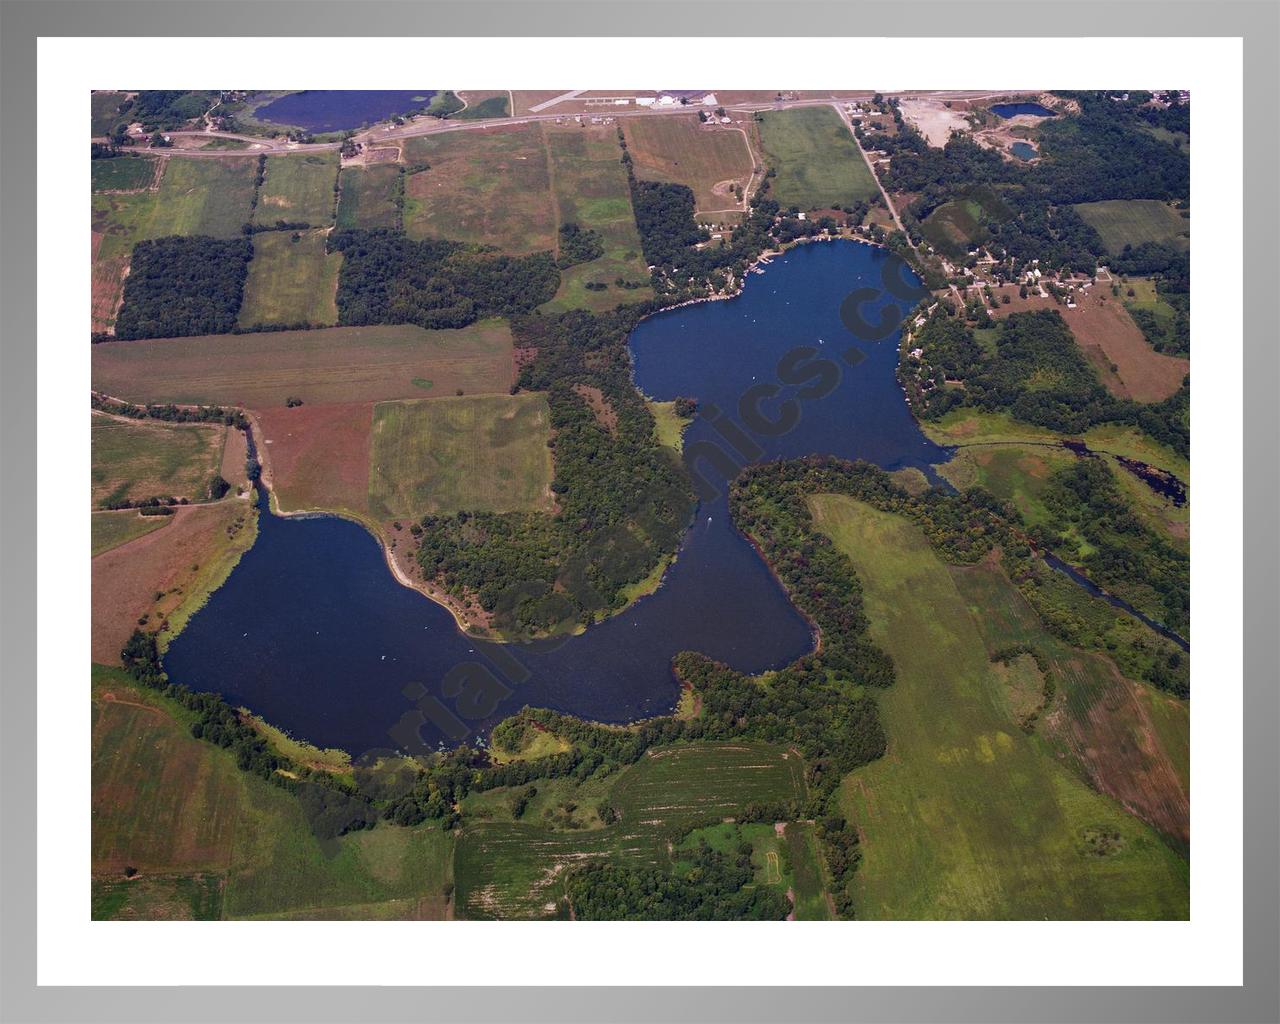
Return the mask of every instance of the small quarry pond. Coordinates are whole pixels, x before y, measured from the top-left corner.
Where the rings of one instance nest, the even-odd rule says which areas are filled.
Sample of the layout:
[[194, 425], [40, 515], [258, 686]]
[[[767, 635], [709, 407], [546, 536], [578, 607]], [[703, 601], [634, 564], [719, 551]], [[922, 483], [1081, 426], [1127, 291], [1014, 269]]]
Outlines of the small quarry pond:
[[[949, 454], [926, 439], [912, 419], [896, 379], [897, 330], [878, 341], [859, 341], [840, 314], [843, 302], [857, 288], [873, 289], [876, 296], [859, 307], [868, 323], [879, 324], [881, 310], [892, 303], [904, 311], [912, 302], [890, 298], [880, 279], [889, 254], [863, 243], [829, 242], [798, 247], [750, 278], [739, 298], [671, 309], [645, 320], [631, 335], [637, 385], [655, 400], [694, 395], [701, 405], [685, 436], [685, 453], [704, 495], [678, 555], [657, 592], [577, 637], [528, 645], [494, 645], [461, 634], [448, 611], [393, 579], [378, 542], [359, 525], [335, 517], [283, 518], [271, 514], [260, 496], [259, 537], [227, 580], [170, 646], [163, 662], [172, 679], [196, 689], [216, 691], [303, 740], [360, 754], [370, 750], [413, 749], [413, 732], [428, 746], [457, 741], [440, 709], [459, 707], [447, 676], [463, 665], [482, 666], [510, 690], [494, 711], [468, 725], [483, 729], [528, 703], [601, 721], [624, 722], [671, 711], [679, 695], [669, 662], [681, 649], [697, 650], [748, 673], [780, 667], [812, 649], [813, 634], [752, 546], [730, 523], [726, 483], [748, 462], [820, 453], [871, 460], [886, 468], [918, 467], [934, 478], [931, 467]], [[786, 432], [751, 430], [739, 403], [746, 394], [768, 421], [798, 407], [799, 418]], [[737, 436], [738, 453], [724, 435]]]
[[287, 126], [297, 126], [312, 132], [342, 131], [353, 129], [422, 107], [430, 102], [436, 90], [385, 91], [332, 90], [316, 90], [288, 94], [258, 108], [254, 114], [256, 120]]
[[1020, 115], [1032, 115], [1042, 117], [1055, 117], [1055, 112], [1038, 103], [1025, 102], [992, 105], [989, 109], [1002, 118], [1010, 118]]
[[1038, 150], [1033, 146], [1026, 142], [1020, 141], [1013, 143], [1010, 147], [1010, 152], [1019, 159], [1024, 160], [1030, 160], [1035, 158], [1038, 154]]

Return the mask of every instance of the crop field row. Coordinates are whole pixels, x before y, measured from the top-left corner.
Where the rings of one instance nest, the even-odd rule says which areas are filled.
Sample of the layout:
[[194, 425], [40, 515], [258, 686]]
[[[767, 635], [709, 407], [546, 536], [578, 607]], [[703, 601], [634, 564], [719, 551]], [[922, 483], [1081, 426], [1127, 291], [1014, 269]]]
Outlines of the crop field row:
[[803, 769], [798, 756], [771, 745], [758, 743], [716, 744], [668, 747], [654, 751], [622, 773], [608, 794], [608, 800], [619, 812], [622, 820], [608, 827], [577, 831], [557, 831], [520, 822], [488, 822], [465, 828], [455, 858], [458, 914], [472, 918], [533, 918], [555, 916], [563, 912], [564, 881], [574, 867], [597, 858], [624, 859], [640, 864], [671, 864], [667, 845], [695, 825], [705, 825], [742, 811], [747, 804], [804, 799]]
[[468, 394], [506, 393], [513, 379], [512, 340], [507, 323], [489, 319], [458, 330], [426, 330], [412, 325], [351, 327], [109, 343], [93, 346], [92, 377], [94, 389], [131, 401], [242, 405], [251, 409], [283, 404], [291, 396], [309, 403], [347, 403], [421, 397], [425, 394], [451, 394], [460, 387]]
[[772, 196], [785, 208], [796, 206], [802, 210], [847, 205], [869, 200], [878, 194], [878, 187], [848, 128], [834, 108], [823, 106], [764, 112], [758, 117], [761, 140], [769, 165], [777, 172], [772, 184]]
[[[1188, 909], [1188, 863], [1150, 828], [1056, 760], [1016, 724], [974, 615], [951, 575], [913, 524], [845, 497], [819, 496], [810, 500], [817, 523], [851, 559], [863, 585], [872, 638], [894, 658], [898, 681], [878, 699], [891, 747], [884, 758], [849, 775], [841, 792], [846, 812], [863, 833], [863, 858], [852, 887], [862, 918], [938, 918], [1186, 918]], [[983, 600], [976, 614], [985, 615], [992, 602]]]
[[338, 172], [338, 158], [336, 153], [309, 153], [267, 157], [265, 174], [253, 220], [257, 224], [271, 224], [278, 220], [307, 223], [313, 227], [327, 227], [333, 223], [336, 197], [335, 188]]
[[342, 253], [325, 253], [326, 234], [322, 229], [302, 232], [276, 231], [257, 233], [253, 238], [254, 254], [250, 264], [238, 320], [240, 326], [313, 324], [332, 325], [337, 323], [338, 315], [335, 298]]
[[338, 229], [365, 228], [400, 228], [402, 221], [400, 206], [396, 201], [402, 173], [399, 163], [385, 163], [362, 167], [343, 168], [340, 175], [341, 190], [336, 222]]

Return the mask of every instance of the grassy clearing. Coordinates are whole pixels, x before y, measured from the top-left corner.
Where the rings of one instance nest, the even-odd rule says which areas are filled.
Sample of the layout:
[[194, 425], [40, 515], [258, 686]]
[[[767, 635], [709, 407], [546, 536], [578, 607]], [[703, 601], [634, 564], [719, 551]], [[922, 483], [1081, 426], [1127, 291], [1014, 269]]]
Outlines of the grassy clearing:
[[265, 324], [337, 324], [338, 314], [335, 299], [338, 275], [342, 259], [342, 253], [325, 254], [325, 231], [316, 230], [299, 233], [296, 242], [291, 231], [260, 232], [253, 237], [254, 250], [238, 320], [242, 326]]
[[864, 586], [872, 637], [894, 657], [899, 679], [879, 700], [891, 748], [884, 759], [850, 774], [840, 794], [847, 813], [863, 832], [863, 860], [854, 882], [860, 917], [901, 919], [974, 918], [1006, 919], [1185, 918], [1188, 913], [1188, 865], [1150, 829], [1060, 765], [1011, 722], [978, 627], [950, 575], [915, 526], [842, 496], [817, 496], [811, 501], [817, 523], [851, 559]]
[[242, 226], [250, 219], [256, 172], [256, 157], [208, 159], [172, 157], [167, 160], [151, 220], [144, 237], [153, 238], [171, 235], [208, 235], [221, 238], [240, 236]]
[[744, 131], [734, 128], [705, 127], [692, 115], [623, 119], [625, 136], [636, 177], [642, 180], [681, 183], [694, 190], [696, 210], [700, 213], [741, 209], [731, 188], [735, 184], [745, 189], [752, 174], [754, 162]]
[[91, 553], [92, 557], [122, 545], [138, 537], [152, 532], [169, 523], [173, 517], [156, 516], [144, 517], [131, 508], [117, 511], [95, 511], [91, 518]]
[[149, 188], [155, 181], [158, 161], [154, 157], [125, 155], [107, 159], [96, 159], [91, 161], [91, 180], [93, 192], [132, 191]]
[[[739, 812], [749, 803], [804, 798], [803, 770], [799, 757], [772, 745], [757, 743], [683, 745], [656, 750], [622, 772], [610, 788], [607, 781], [593, 779], [578, 787], [564, 780], [538, 781], [538, 793], [519, 822], [509, 819], [510, 790], [483, 794], [491, 811], [506, 818], [468, 826], [459, 841], [456, 858], [457, 900], [459, 915], [474, 918], [529, 918], [563, 916], [563, 881], [572, 868], [597, 857], [624, 858], [640, 863], [671, 865], [668, 843], [693, 827], [703, 826]], [[593, 809], [602, 798], [620, 813], [620, 822], [603, 827]], [[468, 815], [482, 807], [469, 796]], [[772, 832], [772, 825], [756, 826], [756, 830]], [[768, 870], [763, 849], [761, 871]]]
[[96, 507], [127, 500], [136, 501], [157, 496], [207, 500], [210, 484], [220, 468], [227, 427], [220, 425], [127, 421], [95, 413], [92, 418], [91, 455], [92, 502]]
[[425, 394], [451, 394], [460, 387], [470, 394], [507, 393], [513, 380], [512, 341], [509, 326], [502, 320], [483, 320], [464, 329], [430, 331], [411, 325], [354, 327], [137, 341], [94, 345], [91, 355], [93, 388], [131, 401], [245, 405], [251, 409], [284, 404], [288, 397], [300, 397], [307, 403], [347, 403], [421, 397]]
[[315, 227], [327, 227], [333, 223], [335, 202], [334, 188], [338, 173], [338, 156], [333, 153], [309, 153], [301, 155], [268, 156], [266, 163], [266, 173], [253, 219], [255, 224], [270, 224], [280, 219], [293, 222], [303, 222]]
[[453, 115], [453, 119], [460, 120], [503, 118], [511, 116], [509, 96], [506, 90], [489, 92], [467, 91], [461, 95], [467, 101], [467, 107]]
[[761, 140], [769, 166], [777, 172], [772, 184], [772, 194], [784, 208], [795, 206], [803, 210], [851, 204], [868, 200], [878, 194], [878, 187], [848, 129], [834, 109], [825, 106], [772, 111], [758, 115]]
[[[225, 917], [304, 917], [313, 919], [443, 917], [448, 913], [446, 889], [451, 884], [453, 836], [433, 826], [404, 829], [386, 825], [321, 844], [311, 833], [293, 796], [237, 769], [233, 754], [190, 737], [185, 710], [155, 693], [135, 689], [124, 672], [94, 666], [93, 870], [99, 881], [94, 890], [95, 917], [215, 916], [215, 908]], [[226, 878], [220, 908], [206, 895], [192, 892], [200, 883], [198, 870]], [[124, 894], [116, 888], [125, 865], [137, 867], [142, 877]], [[184, 899], [190, 905], [196, 895], [203, 914], [181, 913]]]
[[196, 872], [196, 874], [163, 876], [139, 875], [127, 880], [117, 879], [93, 879], [91, 893], [91, 920], [217, 920], [221, 917], [223, 875]]
[[[568, 128], [545, 127], [552, 186], [560, 224], [574, 223], [601, 234], [605, 252], [598, 259], [562, 270], [562, 284], [555, 298], [542, 308], [552, 310], [575, 308], [599, 310], [652, 298], [647, 268], [641, 255], [641, 245], [630, 200], [630, 188], [623, 166], [615, 129], [609, 126]], [[619, 288], [616, 280], [644, 283], [640, 288]], [[603, 289], [588, 289], [587, 284], [604, 285]]]
[[558, 223], [551, 189], [546, 148], [539, 124], [511, 129], [451, 132], [408, 139], [404, 148], [406, 165], [427, 162], [431, 168], [407, 177], [404, 227], [410, 238], [442, 238], [493, 246], [515, 255], [556, 249]]
[[360, 228], [401, 228], [401, 210], [396, 201], [401, 179], [400, 164], [386, 163], [362, 167], [343, 168], [340, 174], [341, 193], [337, 213], [336, 224], [339, 229]]
[[655, 421], [655, 432], [658, 442], [678, 452], [683, 450], [683, 433], [693, 421], [693, 417], [680, 417], [675, 411], [675, 401], [658, 402], [649, 400], [648, 404]]
[[117, 124], [124, 120], [125, 116], [118, 113], [118, 109], [127, 97], [127, 93], [116, 91], [94, 91], [90, 96], [91, 116], [91, 134], [95, 137], [107, 136]]
[[374, 410], [369, 501], [370, 509], [378, 518], [415, 517], [430, 512], [544, 510], [550, 509], [551, 453], [547, 446], [550, 418], [545, 396], [538, 394], [447, 398], [380, 404]]
[[1162, 200], [1132, 199], [1076, 204], [1075, 209], [1100, 235], [1109, 253], [1119, 254], [1127, 244], [1136, 247], [1146, 242], [1170, 244], [1186, 250], [1190, 243], [1190, 220], [1181, 212]]

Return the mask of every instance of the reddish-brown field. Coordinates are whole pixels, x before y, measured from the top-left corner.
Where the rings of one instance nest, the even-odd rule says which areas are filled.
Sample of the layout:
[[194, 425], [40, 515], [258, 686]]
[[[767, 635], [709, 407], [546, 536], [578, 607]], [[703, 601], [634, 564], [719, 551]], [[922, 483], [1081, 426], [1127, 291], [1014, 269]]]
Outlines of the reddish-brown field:
[[369, 461], [373, 403], [261, 408], [254, 413], [261, 429], [264, 472], [283, 512], [319, 509], [343, 510], [363, 515], [368, 513]]
[[460, 388], [467, 394], [507, 394], [513, 379], [512, 339], [505, 320], [485, 320], [462, 329], [429, 331], [410, 325], [335, 328], [106, 343], [92, 347], [92, 385], [100, 392], [130, 401], [241, 405], [252, 409], [281, 405], [294, 396], [309, 404], [365, 402], [450, 395]]
[[741, 207], [732, 190], [734, 184], [746, 189], [751, 179], [755, 161], [744, 128], [701, 125], [693, 114], [678, 116], [626, 119], [623, 123], [628, 149], [634, 162], [634, 172], [639, 179], [685, 184], [694, 190], [697, 212], [702, 213], [736, 210]]
[[179, 506], [170, 525], [105, 552], [92, 560], [91, 660], [100, 664], [118, 665], [120, 649], [145, 615], [144, 628], [155, 629], [199, 590], [219, 562], [246, 540], [254, 510], [248, 501], [230, 498], [214, 504]]
[[1001, 304], [991, 311], [999, 318], [1022, 310], [1057, 308], [1074, 335], [1082, 351], [1099, 372], [1099, 377], [1114, 395], [1143, 402], [1161, 401], [1176, 392], [1189, 371], [1189, 360], [1155, 352], [1118, 298], [1113, 297], [1106, 285], [1098, 284], [1084, 294], [1077, 292], [1075, 310], [1056, 304], [1052, 297], [1042, 298], [1033, 294], [1024, 299], [1019, 298], [1017, 285], [1009, 285], [995, 289], [998, 298], [1005, 293], [1011, 297], [1010, 305]]

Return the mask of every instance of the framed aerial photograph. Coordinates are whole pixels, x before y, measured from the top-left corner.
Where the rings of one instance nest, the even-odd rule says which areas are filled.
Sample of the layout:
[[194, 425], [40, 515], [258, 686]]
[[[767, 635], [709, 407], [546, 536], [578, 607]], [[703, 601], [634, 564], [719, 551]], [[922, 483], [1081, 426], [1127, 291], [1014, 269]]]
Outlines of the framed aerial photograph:
[[393, 37], [229, 38], [40, 39], [40, 671], [42, 984], [169, 985], [1241, 985], [1242, 973], [1243, 277], [1241, 39], [1184, 37], [1075, 39], [960, 40], [998, 64], [965, 61], [951, 39], [579, 38], [434, 38], [420, 29]]

